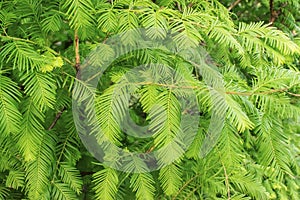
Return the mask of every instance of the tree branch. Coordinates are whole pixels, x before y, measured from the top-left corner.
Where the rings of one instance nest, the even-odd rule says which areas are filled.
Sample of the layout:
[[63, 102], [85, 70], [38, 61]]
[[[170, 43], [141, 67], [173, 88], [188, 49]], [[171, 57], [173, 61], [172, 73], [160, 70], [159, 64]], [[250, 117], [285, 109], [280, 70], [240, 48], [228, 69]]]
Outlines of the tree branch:
[[[78, 32], [76, 29], [74, 32], [75, 54], [75, 65], [76, 73], [76, 77], [77, 79], [80, 75], [79, 76], [80, 68], [80, 62], [79, 45], [79, 41]], [[55, 118], [54, 120], [49, 127], [48, 130], [50, 130], [55, 126], [57, 122], [60, 118], [63, 112], [66, 108], [63, 108], [62, 110], [57, 113]]]
[[[227, 94], [236, 95], [246, 96], [259, 95], [265, 95], [280, 92], [285, 92], [290, 89], [297, 84], [295, 84], [291, 86], [286, 88], [272, 89], [266, 91], [260, 92], [254, 92], [256, 91], [248, 92], [244, 92], [228, 91], [224, 92]], [[203, 89], [202, 87], [196, 86], [186, 86], [172, 85], [160, 83], [148, 82], [138, 82], [135, 84], [140, 85], [152, 85], [164, 87], [171, 88], [189, 89]], [[296, 96], [295, 94], [294, 96]]]
[[269, 23], [272, 25], [276, 20], [282, 12], [281, 9], [287, 6], [289, 4], [285, 3], [284, 3], [279, 6], [279, 10], [274, 10], [274, 0], [270, 0], [270, 16]]
[[53, 129], [57, 122], [60, 118], [63, 112], [66, 108], [63, 108], [62, 110], [57, 113], [53, 121], [47, 130], [49, 130]]
[[3, 36], [5, 35], [0, 35], [0, 38], [3, 38], [15, 41], [20, 41], [24, 42], [44, 48], [50, 52], [56, 55], [56, 56], [60, 56], [63, 59], [68, 63], [71, 65], [74, 65], [74, 63], [72, 62], [67, 58], [63, 56], [59, 53], [49, 47], [45, 46], [28, 39], [19, 38], [15, 37], [12, 37], [7, 35]]
[[76, 73], [76, 77], [79, 77], [80, 76], [79, 71], [80, 73], [80, 60], [79, 45], [79, 41], [78, 32], [76, 29], [74, 33], [75, 50], [75, 65]]
[[238, 2], [239, 4], [241, 0], [236, 0], [236, 1], [232, 3], [228, 9], [228, 11], [232, 10], [234, 7], [238, 5]]
[[275, 16], [276, 12], [274, 12], [274, 0], [270, 0], [269, 2], [270, 10], [270, 16], [269, 23], [273, 24], [276, 18]]
[[177, 8], [181, 13], [182, 11], [182, 9], [179, 3], [177, 2], [176, 1]]
[[286, 91], [288, 92], [285, 92], [291, 95], [296, 97], [300, 97], [300, 94], [297, 94]]

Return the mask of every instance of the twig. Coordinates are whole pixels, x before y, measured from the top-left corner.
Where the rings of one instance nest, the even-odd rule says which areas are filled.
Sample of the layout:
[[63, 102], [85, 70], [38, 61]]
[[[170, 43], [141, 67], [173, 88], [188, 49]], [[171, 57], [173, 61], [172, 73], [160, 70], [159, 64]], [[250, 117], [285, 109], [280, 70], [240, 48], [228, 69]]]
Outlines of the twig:
[[269, 23], [272, 24], [273, 24], [276, 18], [276, 12], [274, 10], [274, 0], [270, 0], [269, 2], [270, 6], [269, 4], [270, 8], [270, 16]]
[[300, 94], [297, 94], [286, 91], [288, 92], [285, 92], [291, 95], [296, 97], [300, 97]]
[[225, 179], [225, 183], [227, 190], [228, 200], [232, 199], [231, 198], [230, 191], [230, 187], [228, 177], [227, 171], [225, 166], [223, 162], [221, 161], [224, 171]]
[[0, 36], [2, 38], [3, 38], [16, 41], [20, 41], [30, 43], [36, 45], [37, 45], [37, 43], [28, 39], [19, 38], [13, 37], [6, 35], [7, 36], [1, 35]]
[[63, 109], [56, 114], [55, 118], [51, 124], [48, 129], [49, 130], [53, 129], [57, 122], [60, 118], [62, 114], [65, 109], [64, 107]]
[[80, 61], [79, 46], [79, 41], [78, 32], [76, 29], [74, 33], [75, 50], [75, 66], [77, 74], [79, 73], [80, 69]]
[[[256, 91], [248, 92], [243, 92], [231, 91], [227, 91], [223, 92], [226, 94], [235, 95], [245, 96], [260, 95], [264, 95], [271, 94], [279, 92], [285, 92], [289, 93], [286, 91], [290, 89], [293, 87], [299, 84], [294, 84], [290, 86], [291, 87], [276, 89], [272, 89], [262, 92], [254, 92]], [[151, 85], [165, 87], [169, 88], [188, 89], [204, 89], [203, 87], [197, 86], [187, 86], [173, 85], [160, 83], [150, 82], [132, 82], [134, 83], [129, 83], [127, 84], [145, 85]], [[81, 80], [68, 73], [64, 72], [63, 73], [77, 80], [78, 81], [80, 81]], [[291, 93], [289, 94], [298, 97], [300, 97], [300, 95]], [[89, 78], [88, 81], [81, 81], [83, 82], [87, 82], [93, 79]], [[206, 90], [208, 90], [207, 88]]]
[[[80, 62], [79, 45], [79, 39], [77, 30], [76, 29], [74, 34], [75, 50], [75, 66], [76, 70], [77, 74], [76, 72], [76, 77], [78, 77], [80, 68]], [[54, 120], [48, 129], [49, 130], [50, 130], [55, 126], [57, 122], [60, 118], [62, 114], [65, 109], [64, 107], [62, 110], [57, 113], [55, 118]]]
[[182, 11], [182, 7], [181, 9], [180, 3], [176, 2], [177, 8], [181, 13]]
[[[246, 96], [259, 95], [263, 95], [275, 93], [280, 92], [285, 92], [290, 93], [286, 91], [288, 90], [292, 87], [287, 87], [289, 88], [273, 89], [263, 92], [239, 92], [231, 91], [227, 91], [226, 94], [230, 94], [237, 95]], [[293, 96], [297, 96], [299, 95], [295, 94]], [[292, 92], [291, 94], [292, 95]], [[299, 96], [300, 97], [300, 94]]]
[[199, 185], [193, 189], [184, 199], [185, 200], [189, 200], [192, 194], [193, 194], [202, 186], [200, 185]]
[[145, 153], [151, 153], [155, 148], [155, 146], [153, 146], [149, 148]]
[[218, 154], [219, 154], [221, 164], [223, 168], [225, 179], [225, 186], [227, 189], [227, 194], [228, 200], [229, 200], [231, 199], [230, 188], [229, 178], [227, 172], [226, 168], [223, 161], [222, 162], [222, 157], [220, 153], [220, 148], [219, 150], [218, 146], [216, 146]]
[[236, 1], [232, 3], [228, 9], [228, 11], [232, 10], [233, 8], [239, 4], [241, 0], [236, 0]]
[[274, 10], [274, 0], [270, 0], [270, 17], [269, 21], [270, 25], [272, 25], [280, 15], [282, 12], [282, 10], [280, 10], [288, 5], [289, 4], [285, 3], [281, 4], [279, 8], [279, 10]]
[[196, 174], [196, 175], [192, 177], [192, 178], [185, 182], [185, 183], [173, 197], [172, 200], [176, 200], [177, 196], [182, 192], [184, 188], [188, 186], [193, 180], [200, 176], [200, 174]]
[[[271, 93], [283, 92], [288, 90], [292, 87], [287, 87], [289, 88], [272, 89], [267, 91], [261, 92], [242, 92], [228, 91], [224, 92], [227, 94], [238, 95], [245, 96], [260, 95], [273, 94]], [[201, 87], [197, 86], [187, 86], [171, 85], [158, 83], [148, 82], [139, 82], [134, 84], [143, 85], [153, 85], [165, 87], [174, 88], [191, 89], [202, 89]], [[295, 94], [294, 96], [299, 96]]]

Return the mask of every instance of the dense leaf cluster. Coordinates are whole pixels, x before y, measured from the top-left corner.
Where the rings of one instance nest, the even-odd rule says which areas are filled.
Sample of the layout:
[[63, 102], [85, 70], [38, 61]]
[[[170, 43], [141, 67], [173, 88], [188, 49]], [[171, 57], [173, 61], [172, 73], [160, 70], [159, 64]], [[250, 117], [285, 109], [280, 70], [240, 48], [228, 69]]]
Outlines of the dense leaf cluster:
[[[227, 8], [235, 2], [210, 0], [175, 1], [171, 0], [119, 0], [115, 1], [93, 0], [5, 0], [0, 3], [0, 162], [0, 199], [138, 199], [299, 199], [300, 185], [299, 93], [300, 75], [298, 71], [300, 50], [299, 27], [299, 4], [297, 0], [251, 1], [240, 2], [231, 8], [232, 14]], [[88, 86], [77, 81], [79, 60], [87, 56], [90, 51], [111, 36], [123, 32], [120, 42], [134, 44], [140, 27], [147, 28], [146, 36], [152, 39], [164, 39], [168, 33], [177, 33], [172, 36], [178, 47], [203, 45], [217, 65], [217, 71], [206, 70], [202, 74], [212, 82], [218, 81], [217, 75], [224, 79], [225, 94], [210, 92], [203, 79], [192, 64], [158, 51], [145, 51], [134, 52], [113, 63], [101, 78], [95, 98], [98, 121], [107, 138], [117, 145], [130, 151], [151, 151], [170, 142], [179, 126], [181, 116], [180, 107], [176, 94], [182, 92], [183, 83], [178, 83], [178, 88], [148, 83], [138, 89], [130, 106], [131, 116], [138, 125], [148, 124], [149, 115], [158, 128], [152, 138], [140, 140], [127, 136], [119, 127], [118, 120], [124, 118], [123, 111], [126, 99], [115, 98], [113, 92], [120, 78], [134, 66], [158, 62], [169, 66], [188, 80], [197, 96], [197, 105], [201, 115], [194, 140], [186, 152], [179, 159], [159, 170], [147, 173], [125, 173], [102, 165], [86, 150], [77, 134], [72, 115], [72, 90], [75, 97], [81, 96], [76, 91], [86, 90]], [[213, 107], [217, 107], [226, 114], [225, 124], [211, 151], [204, 157], [198, 157], [206, 135]], [[162, 104], [168, 114], [160, 118], [160, 111], [151, 110], [154, 104]], [[115, 53], [104, 49], [102, 60]], [[167, 160], [169, 155], [165, 152], [160, 159]], [[271, 12], [270, 18], [265, 18], [265, 12]]]

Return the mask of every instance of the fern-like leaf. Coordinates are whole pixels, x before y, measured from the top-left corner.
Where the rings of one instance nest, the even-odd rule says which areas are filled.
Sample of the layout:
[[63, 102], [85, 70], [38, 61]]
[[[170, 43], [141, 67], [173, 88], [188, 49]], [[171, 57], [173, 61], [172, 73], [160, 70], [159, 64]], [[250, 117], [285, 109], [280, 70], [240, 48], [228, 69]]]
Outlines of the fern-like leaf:
[[82, 184], [83, 184], [81, 179], [79, 171], [75, 168], [69, 165], [71, 164], [68, 163], [61, 163], [59, 173], [61, 178], [64, 183], [68, 184], [68, 188], [69, 186], [79, 195], [81, 192]]
[[118, 189], [118, 176], [117, 171], [111, 168], [106, 168], [97, 172], [93, 175], [93, 179], [95, 194], [95, 198], [98, 200], [106, 199], [109, 200], [114, 200]]
[[93, 6], [92, 1], [88, 0], [65, 0], [64, 5], [63, 3], [63, 8], [67, 10], [66, 14], [68, 19], [70, 20], [69, 24], [70, 22], [71, 27], [76, 29], [85, 28], [92, 25], [94, 21], [94, 18], [92, 14], [93, 8]]
[[132, 187], [134, 192], [136, 192], [136, 199], [139, 200], [145, 199], [146, 200], [153, 200], [154, 198], [155, 187], [154, 186], [154, 181], [152, 175], [149, 173], [137, 173], [133, 174], [130, 180], [130, 187]]
[[29, 95], [36, 104], [37, 105], [39, 109], [44, 110], [47, 108], [54, 108], [53, 105], [55, 104], [56, 96], [56, 87], [57, 89], [56, 83], [52, 76], [48, 74], [45, 74], [37, 72], [35, 72], [28, 74], [24, 74], [24, 75], [21, 80], [25, 81], [24, 82], [25, 88], [25, 93]]
[[6, 135], [10, 133], [14, 133], [20, 129], [21, 115], [21, 114], [18, 109], [19, 100], [20, 96], [20, 92], [17, 89], [17, 84], [7, 77], [4, 76], [0, 74], [0, 132]]
[[17, 145], [18, 145], [20, 149], [23, 154], [25, 161], [30, 161], [35, 160], [37, 151], [38, 151], [38, 145], [41, 141], [42, 139], [42, 135], [44, 128], [42, 124], [44, 120], [44, 115], [40, 112], [35, 104], [32, 100], [33, 99], [28, 98], [23, 102], [22, 107], [23, 118], [21, 124], [22, 129], [17, 139], [18, 139]]
[[51, 172], [49, 170], [53, 164], [54, 156], [54, 147], [56, 143], [56, 139], [54, 135], [49, 132], [44, 131], [42, 135], [42, 139], [39, 145], [38, 144], [38, 148], [36, 156], [36, 160], [30, 161], [26, 166], [26, 180], [28, 188], [27, 189], [29, 198], [34, 199], [45, 198], [46, 200], [49, 196], [50, 186], [49, 184]]
[[43, 57], [35, 50], [33, 46], [28, 43], [21, 41], [13, 40], [15, 41], [10, 41], [5, 44], [4, 45], [1, 50], [0, 54], [0, 58], [1, 62], [3, 62], [7, 63], [11, 62], [14, 69], [18, 69], [21, 71], [27, 71], [35, 69], [39, 69], [40, 66], [46, 63]]
[[69, 185], [64, 183], [59, 182], [56, 182], [52, 183], [53, 187], [51, 195], [51, 198], [55, 199], [64, 200], [71, 200], [79, 198], [76, 196], [74, 191], [70, 189]]
[[174, 163], [164, 167], [160, 170], [159, 177], [162, 187], [166, 195], [170, 196], [176, 193], [180, 187], [182, 183], [181, 184], [182, 178], [182, 172], [178, 165], [179, 164]]

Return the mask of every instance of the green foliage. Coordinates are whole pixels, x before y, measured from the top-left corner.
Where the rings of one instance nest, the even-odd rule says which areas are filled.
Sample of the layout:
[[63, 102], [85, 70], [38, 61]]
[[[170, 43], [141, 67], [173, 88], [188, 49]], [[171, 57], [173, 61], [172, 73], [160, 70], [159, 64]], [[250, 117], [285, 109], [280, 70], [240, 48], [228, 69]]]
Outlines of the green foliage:
[[117, 172], [113, 169], [109, 168], [107, 168], [97, 172], [93, 175], [95, 187], [96, 199], [114, 199], [117, 192], [118, 186], [118, 181], [119, 181]]
[[[227, 9], [235, 1], [223, 0], [218, 1], [130, 0], [104, 1], [88, 0], [65, 0], [61, 1], [33, 0], [0, 1], [0, 194], [0, 199], [71, 199], [231, 199], [299, 199], [300, 189], [300, 133], [299, 119], [300, 113], [299, 88], [300, 82], [299, 63], [300, 53], [299, 4], [298, 0], [243, 1]], [[168, 164], [161, 169], [151, 172], [143, 172], [147, 167], [136, 168], [131, 165], [126, 166], [130, 172], [133, 168], [141, 173], [131, 174], [100, 165], [86, 149], [78, 137], [72, 114], [72, 98], [81, 98], [89, 104], [95, 99], [97, 125], [103, 130], [107, 139], [122, 148], [144, 152], [158, 151], [160, 165]], [[156, 50], [145, 49], [127, 54], [111, 64], [100, 79], [94, 99], [82, 95], [82, 91], [94, 92], [89, 85], [78, 80], [77, 61], [88, 56], [90, 50], [95, 48], [104, 56], [89, 55], [90, 62], [101, 64], [113, 57], [115, 51], [104, 44], [110, 36], [127, 31], [120, 39], [120, 43], [134, 44], [139, 34], [139, 27], [147, 28], [146, 36], [152, 39], [165, 39], [167, 34], [171, 34], [178, 47], [202, 45], [218, 66], [215, 70], [205, 64], [198, 66], [184, 60], [186, 54], [175, 56]], [[196, 93], [196, 105], [200, 114], [199, 125], [194, 131], [189, 127], [179, 127], [183, 114], [178, 94], [191, 98], [189, 91]], [[215, 146], [203, 158], [198, 155], [205, 143], [213, 108], [218, 108], [218, 113], [226, 113], [225, 124], [219, 137], [213, 137]], [[156, 134], [146, 139], [139, 139], [126, 135], [118, 122], [125, 119], [128, 106], [132, 118], [140, 125], [147, 125], [151, 119], [150, 129]], [[136, 66], [144, 64], [147, 70], [142, 75], [150, 81], [143, 85], [137, 83], [127, 86], [121, 77]], [[174, 142], [168, 151], [161, 149], [176, 137], [178, 130], [182, 137], [192, 137], [186, 133], [195, 132], [195, 138], [185, 153], [179, 142]], [[167, 80], [164, 84], [153, 84], [153, 77], [166, 77], [173, 70], [178, 81], [171, 86]], [[156, 74], [151, 72], [152, 63], [170, 66], [167, 71], [163, 69]], [[220, 80], [224, 80], [225, 94], [210, 86], [222, 84]], [[105, 142], [105, 136], [99, 133], [96, 142]], [[172, 157], [179, 155], [178, 159], [173, 162]], [[79, 53], [75, 46], [79, 40]]]

